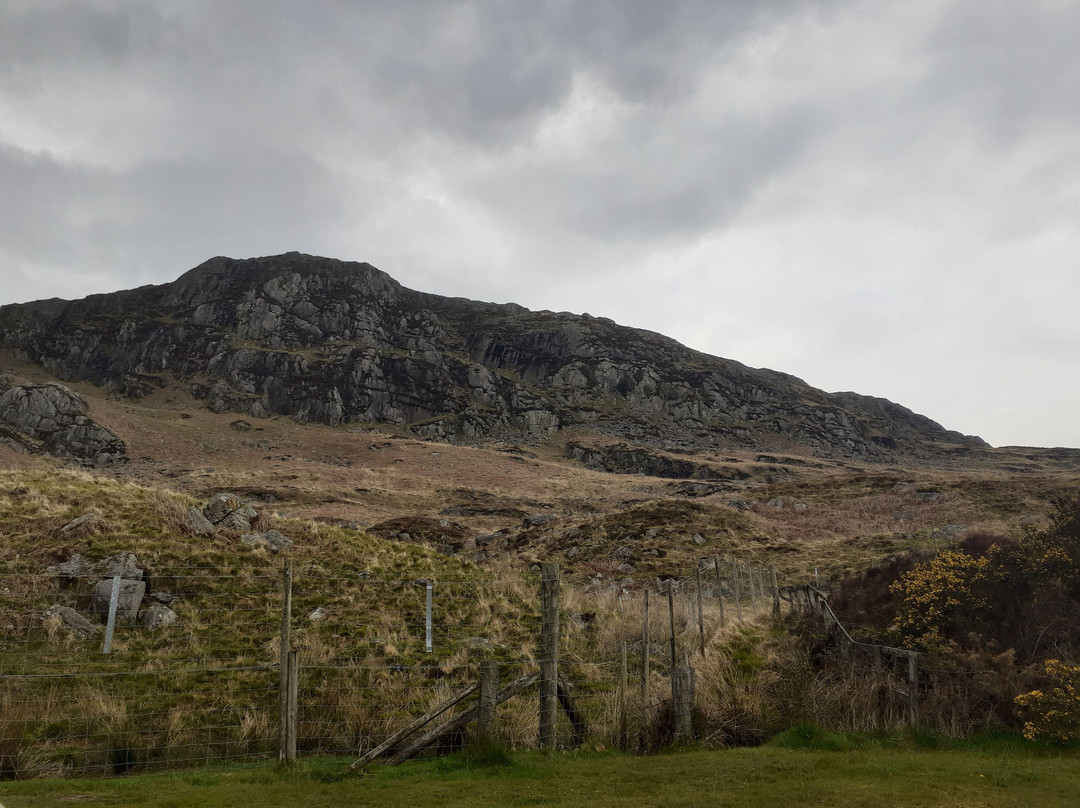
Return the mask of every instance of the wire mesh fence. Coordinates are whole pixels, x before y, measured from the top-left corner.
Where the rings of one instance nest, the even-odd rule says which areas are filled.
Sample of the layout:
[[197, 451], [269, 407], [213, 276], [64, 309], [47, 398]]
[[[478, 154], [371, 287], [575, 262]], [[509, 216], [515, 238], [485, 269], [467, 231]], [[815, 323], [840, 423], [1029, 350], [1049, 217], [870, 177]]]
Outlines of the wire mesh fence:
[[540, 629], [534, 582], [527, 576], [477, 576], [471, 580], [393, 579], [298, 570], [291, 576], [289, 620], [283, 624], [284, 582], [281, 570], [273, 568], [206, 569], [193, 567], [122, 571], [115, 584], [109, 576], [60, 573], [0, 576], [0, 777], [112, 773], [213, 760], [272, 755], [279, 749], [282, 630], [289, 625], [288, 645], [302, 659], [297, 685], [298, 748], [305, 753], [349, 754], [368, 748], [475, 676], [478, 661], [494, 657], [509, 678], [532, 666]]
[[[225, 574], [205, 568], [158, 569], [152, 596], [146, 596], [142, 571], [129, 570], [123, 581], [139, 585], [141, 613], [129, 598], [115, 614], [112, 628], [105, 621], [110, 602], [100, 594], [113, 588], [110, 579], [61, 575], [0, 576], [0, 745], [5, 776], [124, 772], [138, 766], [173, 765], [265, 754], [274, 744], [275, 679], [265, 643], [275, 630], [273, 611], [279, 604], [273, 575], [249, 571]], [[165, 614], [176, 621], [170, 625], [139, 621], [140, 613], [160, 621]]]
[[[275, 567], [163, 568], [124, 579], [142, 584], [141, 603], [122, 611], [119, 603], [104, 604], [103, 591], [118, 588], [108, 577], [55, 574], [0, 576], [0, 777], [115, 773], [284, 754], [286, 729], [291, 724], [296, 755], [363, 755], [476, 684], [482, 662], [495, 662], [497, 687], [505, 689], [556, 662], [557, 687], [547, 692], [559, 708], [546, 716], [534, 690], [499, 703], [493, 740], [512, 748], [589, 743], [649, 750], [685, 736], [718, 743], [739, 742], [738, 721], [758, 706], [736, 693], [742, 663], [728, 646], [741, 628], [784, 609], [826, 617], [829, 605], [798, 594], [817, 590], [782, 585], [771, 569], [730, 558], [703, 558], [690, 574], [629, 588], [600, 577], [568, 577], [559, 582], [557, 611], [544, 610], [540, 573], [477, 574], [471, 578], [388, 577]], [[906, 669], [886, 657], [874, 693], [852, 697], [850, 710], [875, 713], [870, 723], [885, 726], [910, 720]], [[428, 747], [442, 752], [466, 743], [466, 726], [447, 717], [476, 717], [463, 702], [442, 717], [446, 728]], [[925, 695], [934, 687], [925, 671], [913, 681]], [[289, 650], [299, 662], [291, 685], [291, 664], [282, 665]], [[292, 718], [282, 693], [295, 691]], [[111, 643], [106, 643], [110, 611], [114, 611]], [[558, 625], [555, 645], [544, 631]]]
[[[466, 580], [374, 578], [364, 573], [327, 575], [316, 569], [298, 569], [291, 573], [288, 599], [281, 569], [173, 567], [148, 572], [133, 567], [119, 571], [116, 579], [138, 590], [133, 603], [110, 603], [106, 593], [122, 588], [106, 575], [63, 573], [0, 576], [0, 774], [12, 776], [114, 773], [216, 760], [273, 755], [280, 747], [283, 607], [290, 602], [288, 647], [299, 652], [296, 746], [301, 754], [360, 754], [475, 679], [481, 660], [496, 660], [502, 684], [521, 678], [544, 661], [540, 648], [543, 632], [539, 574], [482, 575]], [[617, 743], [621, 644], [628, 643], [641, 655], [641, 596], [597, 579], [563, 581], [557, 697], [565, 707], [557, 715], [554, 735], [563, 744], [581, 740], [583, 729], [571, 717], [589, 715], [595, 736]], [[502, 707], [497, 739], [517, 748], [539, 743], [535, 698]], [[692, 648], [695, 619], [680, 606], [676, 622], [666, 625], [659, 610], [649, 617], [655, 642], [648, 645], [652, 676], [661, 679], [669, 668], [660, 639], [674, 627], [676, 644]], [[713, 632], [717, 625], [715, 613], [693, 604]]]

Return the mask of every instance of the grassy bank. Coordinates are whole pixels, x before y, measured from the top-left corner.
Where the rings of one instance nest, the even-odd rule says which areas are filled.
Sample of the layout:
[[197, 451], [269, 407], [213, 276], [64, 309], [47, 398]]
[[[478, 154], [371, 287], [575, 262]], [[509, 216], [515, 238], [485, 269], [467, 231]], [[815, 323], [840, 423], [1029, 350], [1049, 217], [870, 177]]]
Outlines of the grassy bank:
[[604, 752], [554, 754], [516, 753], [509, 759], [494, 757], [505, 765], [487, 765], [461, 757], [410, 764], [396, 769], [380, 769], [363, 778], [342, 778], [346, 760], [309, 760], [294, 771], [278, 772], [271, 764], [115, 779], [14, 782], [0, 784], [0, 799], [7, 808], [64, 806], [76, 802], [104, 806], [325, 806], [350, 805], [409, 806], [628, 806], [870, 806], [886, 808], [893, 806], [1010, 806], [1025, 807], [1069, 805], [1080, 791], [1080, 770], [1076, 753], [1026, 749], [1010, 743], [927, 749], [904, 743], [890, 748], [877, 743], [841, 743], [838, 751], [770, 746], [717, 751], [683, 751], [644, 758]]

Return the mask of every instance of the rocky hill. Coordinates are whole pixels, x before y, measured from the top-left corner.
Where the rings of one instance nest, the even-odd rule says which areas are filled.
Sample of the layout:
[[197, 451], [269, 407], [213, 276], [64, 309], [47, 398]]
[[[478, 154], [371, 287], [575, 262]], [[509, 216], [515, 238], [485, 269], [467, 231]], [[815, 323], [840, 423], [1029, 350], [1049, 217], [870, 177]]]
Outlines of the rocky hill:
[[734, 447], [886, 460], [986, 445], [981, 439], [962, 435], [892, 402], [851, 393], [829, 394], [788, 375], [700, 353], [656, 333], [620, 326], [608, 319], [436, 296], [407, 289], [373, 266], [292, 253], [246, 260], [215, 257], [168, 284], [67, 301], [55, 299], [0, 307], [0, 346], [68, 381], [89, 381], [118, 396], [141, 397], [169, 381], [180, 380], [212, 410], [263, 417], [275, 414], [332, 425], [351, 422], [395, 423], [431, 440], [468, 441], [546, 436], [569, 428], [671, 451]]

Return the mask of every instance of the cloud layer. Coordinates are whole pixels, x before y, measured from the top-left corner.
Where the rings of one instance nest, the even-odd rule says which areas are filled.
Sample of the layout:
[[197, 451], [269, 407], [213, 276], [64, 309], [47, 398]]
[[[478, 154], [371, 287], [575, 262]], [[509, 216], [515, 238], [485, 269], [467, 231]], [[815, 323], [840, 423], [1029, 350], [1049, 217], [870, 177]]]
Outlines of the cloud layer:
[[885, 396], [995, 444], [1080, 445], [1078, 373], [1080, 219], [1080, 8], [1062, 0], [914, 0], [897, 4], [861, 0], [505, 2], [175, 2], [16, 0], [0, 9], [0, 184], [0, 302], [85, 294], [167, 281], [212, 255], [250, 256], [297, 250], [374, 263], [414, 289], [586, 312], [669, 334], [701, 350], [792, 373], [820, 387]]

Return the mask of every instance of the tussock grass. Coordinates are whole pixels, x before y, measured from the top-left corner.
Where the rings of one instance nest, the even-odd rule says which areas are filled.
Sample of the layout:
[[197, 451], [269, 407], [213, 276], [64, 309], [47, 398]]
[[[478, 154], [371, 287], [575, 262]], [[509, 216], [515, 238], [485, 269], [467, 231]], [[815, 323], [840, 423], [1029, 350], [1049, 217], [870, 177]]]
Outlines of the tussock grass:
[[[243, 546], [235, 533], [196, 538], [186, 528], [185, 509], [198, 501], [184, 495], [69, 471], [46, 473], [0, 473], [0, 527], [7, 539], [0, 548], [0, 620], [9, 628], [0, 639], [0, 665], [6, 674], [51, 674], [56, 680], [19, 679], [19, 708], [11, 710], [10, 777], [26, 769], [22, 749], [29, 748], [40, 758], [35, 773], [77, 771], [118, 772], [145, 765], [267, 753], [276, 747], [276, 669], [281, 602], [281, 558]], [[263, 525], [274, 525], [294, 541], [293, 644], [303, 658], [301, 728], [304, 750], [356, 751], [468, 681], [481, 654], [516, 659], [534, 625], [535, 599], [521, 582], [509, 587], [471, 565], [439, 555], [425, 547], [382, 540], [364, 533], [311, 521], [271, 519], [264, 511]], [[64, 584], [43, 569], [77, 551], [95, 562], [114, 552], [133, 552], [147, 573], [149, 592], [170, 594], [177, 624], [154, 631], [119, 625], [110, 656], [101, 655], [100, 639], [77, 640], [58, 623], [39, 617], [46, 606], [59, 602], [87, 613], [93, 579]], [[437, 654], [424, 654], [422, 580], [435, 580]], [[57, 530], [70, 519], [90, 511], [102, 514], [104, 529], [57, 544]], [[45, 682], [61, 682], [73, 697], [56, 700]], [[307, 619], [319, 607], [324, 619]]]
[[[195, 538], [186, 527], [185, 509], [202, 503], [192, 495], [66, 470], [0, 472], [0, 577], [0, 625], [12, 626], [0, 647], [0, 664], [10, 671], [46, 670], [71, 676], [78, 699], [58, 699], [45, 685], [31, 693], [18, 766], [33, 773], [122, 770], [211, 758], [263, 755], [276, 749], [276, 695], [281, 557], [242, 545], [237, 533]], [[671, 740], [667, 599], [652, 595], [649, 649], [641, 646], [641, 582], [658, 573], [685, 575], [701, 558], [730, 553], [804, 577], [819, 563], [824, 576], [922, 541], [944, 520], [984, 518], [963, 486], [944, 487], [934, 503], [910, 498], [889, 474], [868, 481], [832, 475], [839, 487], [754, 489], [751, 511], [736, 511], [716, 496], [701, 502], [656, 498], [657, 486], [644, 480], [640, 500], [581, 521], [581, 499], [568, 501], [563, 525], [581, 524], [581, 563], [563, 586], [562, 668], [589, 720], [587, 746], [659, 749]], [[484, 568], [440, 555], [424, 544], [391, 541], [316, 519], [282, 518], [268, 500], [261, 505], [258, 528], [275, 527], [294, 541], [293, 644], [301, 653], [301, 753], [353, 753], [368, 748], [472, 679], [482, 658], [497, 659], [503, 683], [536, 666], [538, 577], [522, 572], [520, 558], [534, 550], [510, 551]], [[674, 618], [679, 662], [688, 654], [696, 670], [695, 730], [701, 743], [720, 746], [755, 745], [798, 722], [836, 732], [894, 732], [907, 721], [893, 678], [839, 662], [822, 668], [770, 621], [770, 602], [752, 604], [743, 588], [744, 623], [739, 624], [729, 599], [723, 629], [709, 574], [703, 612], [708, 654], [700, 658], [692, 589], [681, 589]], [[99, 641], [79, 641], [39, 617], [54, 601], [85, 610], [90, 582], [64, 587], [41, 572], [76, 551], [95, 561], [117, 551], [134, 552], [149, 571], [151, 591], [174, 594], [178, 624], [155, 633], [123, 626], [110, 659], [101, 658]], [[508, 750], [526, 750], [536, 745], [536, 698], [532, 692], [501, 707], [498, 743]], [[624, 574], [607, 554], [615, 542], [666, 552], [654, 563], [635, 560], [637, 584], [619, 587]], [[593, 472], [544, 481], [542, 492], [567, 496], [604, 491]], [[443, 506], [466, 496], [443, 481], [420, 484], [401, 501]], [[962, 693], [928, 693], [941, 708], [941, 730], [959, 734], [980, 729], [972, 716], [944, 709]], [[618, 679], [620, 643], [626, 641], [629, 655], [629, 739], [620, 738]], [[364, 470], [370, 497], [397, 497], [402, 479], [386, 469]], [[423, 602], [425, 580], [434, 581], [434, 655], [424, 651]], [[59, 540], [59, 527], [89, 511], [100, 515], [99, 530]], [[530, 512], [535, 504], [489, 482], [475, 492]], [[315, 496], [323, 476], [313, 475], [274, 488], [281, 495]], [[208, 494], [240, 472], [214, 472], [203, 479]], [[357, 478], [332, 466], [339, 477], [326, 502]], [[431, 447], [414, 441], [406, 460], [418, 461]], [[642, 650], [649, 655], [651, 674], [641, 686]], [[546, 545], [556, 555], [570, 548], [557, 537]], [[122, 671], [138, 674], [107, 684], [105, 675]], [[901, 526], [894, 517], [900, 508], [916, 514]], [[559, 736], [570, 739], [570, 725], [560, 717]], [[780, 510], [764, 504], [775, 493], [783, 500]], [[325, 616], [316, 622], [306, 618], [318, 607]]]

